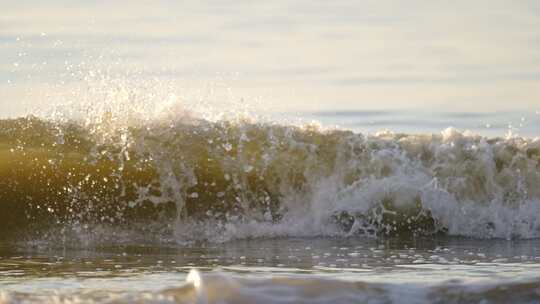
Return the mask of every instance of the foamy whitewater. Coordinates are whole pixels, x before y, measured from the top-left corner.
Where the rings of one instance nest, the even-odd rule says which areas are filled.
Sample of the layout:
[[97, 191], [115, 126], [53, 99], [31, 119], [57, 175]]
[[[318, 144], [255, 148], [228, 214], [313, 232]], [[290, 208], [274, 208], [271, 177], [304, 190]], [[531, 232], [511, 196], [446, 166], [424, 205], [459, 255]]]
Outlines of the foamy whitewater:
[[502, 1], [351, 1], [164, 1], [0, 0], [0, 304], [163, 303], [208, 304], [317, 304], [366, 303], [540, 304], [540, 0]]
[[540, 216], [540, 140], [510, 135], [490, 138], [449, 128], [437, 134], [403, 134], [388, 132], [365, 134], [311, 124], [290, 124], [243, 114], [232, 115], [187, 107], [170, 94], [162, 106], [144, 100], [133, 103], [131, 91], [116, 90], [112, 97], [108, 92], [98, 92], [107, 102], [82, 102], [41, 115], [0, 120], [0, 303], [78, 302], [139, 303], [500, 303], [511, 301], [536, 304], [540, 299], [540, 281], [538, 276]]
[[367, 135], [338, 130], [325, 130], [312, 125], [296, 126], [246, 120], [210, 121], [185, 115], [177, 119], [137, 120], [117, 123], [118, 118], [106, 113], [97, 124], [74, 120], [60, 122], [32, 117], [0, 121], [2, 221], [9, 223], [2, 231], [3, 237], [39, 230], [60, 229], [65, 233], [91, 233], [93, 229], [160, 230], [159, 236], [180, 242], [199, 240], [221, 241], [240, 238], [289, 236], [416, 235], [441, 234], [479, 238], [537, 238], [540, 233], [540, 140], [524, 138], [487, 138], [449, 128], [439, 134], [417, 135], [386, 133]]

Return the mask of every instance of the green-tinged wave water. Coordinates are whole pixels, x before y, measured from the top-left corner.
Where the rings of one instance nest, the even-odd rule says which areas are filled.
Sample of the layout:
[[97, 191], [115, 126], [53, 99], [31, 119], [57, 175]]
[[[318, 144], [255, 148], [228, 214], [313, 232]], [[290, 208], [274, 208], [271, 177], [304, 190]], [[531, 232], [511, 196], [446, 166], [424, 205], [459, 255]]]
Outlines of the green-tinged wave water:
[[384, 133], [369, 136], [340, 130], [323, 130], [313, 126], [296, 126], [238, 120], [214, 122], [186, 117], [174, 120], [137, 121], [119, 125], [111, 115], [104, 115], [99, 121], [91, 123], [52, 120], [30, 117], [0, 121], [0, 223], [0, 238], [9, 239], [53, 238], [82, 235], [99, 235], [98, 240], [141, 237], [171, 241], [215, 240], [219, 241], [237, 238], [284, 236], [411, 235], [427, 235], [437, 233], [485, 238], [540, 238], [540, 141], [526, 138], [488, 138], [447, 129], [438, 135], [415, 135]]

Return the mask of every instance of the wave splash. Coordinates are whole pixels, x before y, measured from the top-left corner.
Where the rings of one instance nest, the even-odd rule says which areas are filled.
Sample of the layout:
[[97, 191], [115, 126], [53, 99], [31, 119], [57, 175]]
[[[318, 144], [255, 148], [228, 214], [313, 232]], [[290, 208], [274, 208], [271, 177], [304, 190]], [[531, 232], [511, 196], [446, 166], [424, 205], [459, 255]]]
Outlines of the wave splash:
[[[425, 235], [439, 233], [480, 238], [540, 238], [540, 140], [524, 138], [487, 138], [450, 129], [434, 135], [415, 135], [384, 133], [365, 135], [339, 130], [325, 130], [313, 125], [295, 126], [241, 119], [212, 121], [185, 115], [148, 120], [124, 119], [120, 125], [115, 116], [106, 113], [90, 123], [79, 120], [55, 120], [31, 117], [0, 121], [0, 220], [6, 224], [0, 230], [0, 238], [27, 235], [44, 235], [51, 231], [61, 231], [60, 235], [90, 235], [104, 229], [123, 231], [131, 238], [145, 234], [180, 242], [201, 240], [224, 241], [235, 238], [288, 236]], [[121, 233], [116, 231], [110, 238], [118, 238]]]

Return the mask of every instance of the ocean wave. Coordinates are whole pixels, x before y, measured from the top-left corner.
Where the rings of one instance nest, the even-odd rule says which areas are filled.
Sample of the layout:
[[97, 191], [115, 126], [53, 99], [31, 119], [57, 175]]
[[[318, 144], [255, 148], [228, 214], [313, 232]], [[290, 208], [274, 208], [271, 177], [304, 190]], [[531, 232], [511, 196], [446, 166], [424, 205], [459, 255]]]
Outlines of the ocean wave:
[[59, 120], [30, 117], [0, 121], [0, 221], [4, 224], [0, 231], [0, 238], [33, 238], [54, 235], [86, 235], [103, 231], [128, 231], [127, 235], [157, 235], [180, 242], [198, 240], [224, 241], [236, 238], [293, 236], [388, 236], [445, 234], [482, 238], [538, 238], [540, 232], [540, 140], [520, 137], [489, 138], [448, 128], [439, 134], [412, 135], [385, 132], [372, 135], [365, 135], [342, 130], [326, 130], [313, 125], [295, 126], [242, 119], [209, 121], [188, 116], [118, 122], [117, 118], [106, 113], [90, 123], [79, 120]]

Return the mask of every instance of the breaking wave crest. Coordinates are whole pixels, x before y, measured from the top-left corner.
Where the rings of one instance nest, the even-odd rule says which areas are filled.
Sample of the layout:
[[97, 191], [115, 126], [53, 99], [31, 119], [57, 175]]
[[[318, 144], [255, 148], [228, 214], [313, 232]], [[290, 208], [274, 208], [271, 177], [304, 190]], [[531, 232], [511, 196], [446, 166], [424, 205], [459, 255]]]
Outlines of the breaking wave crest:
[[311, 125], [297, 126], [238, 119], [213, 121], [194, 118], [188, 115], [124, 122], [119, 125], [115, 116], [106, 113], [90, 123], [79, 120], [59, 120], [30, 117], [0, 121], [0, 223], [0, 238], [84, 235], [97, 235], [99, 231], [108, 231], [110, 239], [147, 236], [178, 242], [203, 240], [222, 241], [237, 238], [293, 236], [342, 236], [363, 235], [374, 236], [429, 235], [439, 233], [480, 238], [538, 238], [540, 232], [540, 140], [524, 138], [489, 138], [448, 129], [438, 134], [415, 135], [387, 133], [366, 135], [340, 130], [327, 130]]

